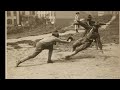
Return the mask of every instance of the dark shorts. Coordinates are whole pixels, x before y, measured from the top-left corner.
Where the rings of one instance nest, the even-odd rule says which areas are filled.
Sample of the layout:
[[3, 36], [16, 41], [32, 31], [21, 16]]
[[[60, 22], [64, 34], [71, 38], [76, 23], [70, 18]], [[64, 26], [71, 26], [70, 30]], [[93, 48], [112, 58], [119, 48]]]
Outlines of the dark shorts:
[[94, 39], [100, 39], [100, 37], [99, 33], [95, 32], [94, 32], [91, 38]]
[[40, 42], [38, 47], [37, 45], [35, 51], [40, 52], [40, 51], [45, 49], [52, 50], [53, 50], [53, 45], [49, 45], [41, 43]]

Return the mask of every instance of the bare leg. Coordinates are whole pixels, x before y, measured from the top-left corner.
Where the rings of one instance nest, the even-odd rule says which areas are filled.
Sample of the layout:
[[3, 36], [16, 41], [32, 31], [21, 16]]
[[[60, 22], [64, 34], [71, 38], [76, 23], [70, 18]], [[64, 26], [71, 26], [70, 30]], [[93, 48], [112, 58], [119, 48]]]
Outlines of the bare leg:
[[47, 63], [53, 63], [53, 61], [51, 59], [53, 51], [53, 49], [49, 49], [48, 55], [48, 59]]
[[73, 50], [71, 51], [75, 51], [78, 46], [82, 45], [82, 43], [81, 43], [83, 39], [80, 39], [76, 41], [73, 45]]
[[102, 49], [102, 44], [99, 38], [98, 42], [98, 46], [100, 49], [101, 51]]
[[75, 25], [75, 28], [77, 34], [78, 32], [78, 25]]
[[75, 51], [73, 52], [69, 55], [65, 56], [65, 59], [68, 59], [73, 56], [77, 54], [78, 52]]
[[99, 38], [98, 42], [98, 46], [100, 49], [102, 53], [104, 53], [102, 48], [102, 44]]
[[71, 51], [75, 51], [77, 46], [75, 42], [72, 47], [74, 49]]
[[96, 48], [98, 51], [98, 42], [96, 38], [95, 41]]
[[102, 44], [100, 38], [100, 36], [99, 33], [96, 39], [96, 40], [98, 44], [99, 49], [100, 48], [101, 51], [102, 49]]
[[99, 33], [96, 39], [97, 46], [99, 47], [102, 53], [103, 53], [101, 40], [100, 41], [100, 36]]
[[79, 52], [86, 49], [87, 48], [92, 44], [88, 42], [86, 42], [86, 43], [82, 45], [69, 55], [68, 55], [64, 58], [68, 59], [73, 56], [77, 54]]
[[38, 51], [33, 51], [35, 52], [31, 55], [27, 57], [22, 60], [17, 62], [16, 67], [18, 67], [18, 65], [28, 60], [37, 56], [42, 50], [42, 49]]

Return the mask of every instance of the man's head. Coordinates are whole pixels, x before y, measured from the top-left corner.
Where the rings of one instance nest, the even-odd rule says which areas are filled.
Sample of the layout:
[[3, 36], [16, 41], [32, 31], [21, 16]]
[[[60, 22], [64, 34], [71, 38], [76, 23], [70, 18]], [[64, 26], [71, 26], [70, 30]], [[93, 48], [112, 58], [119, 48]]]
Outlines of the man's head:
[[81, 13], [77, 12], [76, 11], [76, 15], [79, 15]]
[[92, 16], [90, 15], [89, 14], [87, 19], [88, 21], [92, 20]]
[[52, 36], [59, 37], [59, 33], [56, 29], [54, 32], [53, 30]]

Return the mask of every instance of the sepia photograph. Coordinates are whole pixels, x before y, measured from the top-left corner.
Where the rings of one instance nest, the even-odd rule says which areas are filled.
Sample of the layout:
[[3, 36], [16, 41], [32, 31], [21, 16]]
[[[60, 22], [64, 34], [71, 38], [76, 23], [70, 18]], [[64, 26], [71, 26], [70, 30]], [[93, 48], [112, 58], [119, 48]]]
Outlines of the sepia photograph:
[[120, 11], [5, 11], [5, 49], [6, 58], [5, 63], [5, 78], [8, 79], [120, 79], [120, 55], [119, 36], [120, 38], [119, 32], [120, 28], [119, 27], [120, 15]]

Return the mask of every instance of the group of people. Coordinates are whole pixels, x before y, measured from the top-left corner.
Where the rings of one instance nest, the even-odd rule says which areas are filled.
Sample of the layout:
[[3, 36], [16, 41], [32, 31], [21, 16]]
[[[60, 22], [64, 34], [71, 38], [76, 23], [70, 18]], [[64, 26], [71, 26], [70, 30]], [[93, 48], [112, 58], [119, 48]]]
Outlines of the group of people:
[[[71, 57], [75, 55], [79, 52], [86, 49], [86, 48], [90, 47], [90, 46], [94, 41], [96, 44], [97, 50], [99, 46], [100, 50], [102, 50], [102, 44], [100, 38], [100, 36], [98, 30], [101, 25], [107, 25], [105, 24], [96, 22], [92, 20], [92, 16], [90, 14], [88, 17], [87, 21], [81, 21], [80, 18], [80, 14], [81, 13], [77, 12], [75, 18], [74, 24], [76, 32], [78, 33], [79, 26], [81, 26], [85, 28], [85, 31], [82, 38], [80, 38], [76, 41], [74, 43], [72, 47], [73, 49], [70, 55], [65, 56], [65, 59], [69, 59]], [[48, 54], [48, 59], [47, 63], [53, 63], [53, 61], [51, 59], [53, 51], [53, 46], [56, 45], [56, 42], [65, 43], [69, 43], [73, 40], [72, 39], [70, 40], [66, 39], [68, 40], [61, 40], [59, 37], [59, 32], [56, 30], [55, 30], [50, 37], [43, 38], [43, 39], [38, 42], [37, 41], [36, 47], [33, 53], [27, 57], [21, 60], [17, 61], [16, 65], [17, 67], [22, 63], [26, 61], [35, 57], [44, 50], [47, 49], [49, 51]]]

